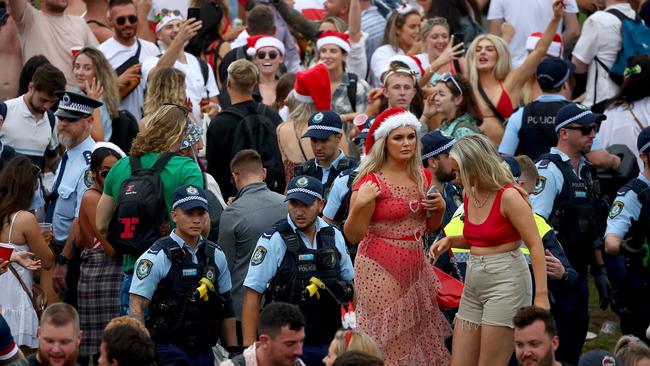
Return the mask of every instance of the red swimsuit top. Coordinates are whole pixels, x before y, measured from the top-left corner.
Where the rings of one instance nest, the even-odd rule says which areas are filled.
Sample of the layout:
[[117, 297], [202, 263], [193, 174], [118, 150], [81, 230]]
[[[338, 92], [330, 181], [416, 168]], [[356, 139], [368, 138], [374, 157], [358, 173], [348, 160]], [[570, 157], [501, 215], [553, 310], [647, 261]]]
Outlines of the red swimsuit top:
[[[505, 89], [502, 83], [500, 83], [502, 90], [498, 101], [496, 105], [496, 108], [503, 117], [507, 119], [512, 115], [514, 110], [513, 108], [512, 101], [509, 95]], [[483, 118], [496, 118], [496, 115], [484, 115]]]
[[481, 247], [490, 247], [521, 240], [521, 237], [508, 219], [501, 214], [500, 209], [501, 198], [504, 190], [507, 188], [514, 188], [513, 184], [507, 184], [497, 192], [496, 197], [486, 220], [480, 224], [475, 224], [470, 221], [468, 215], [468, 211], [467, 196], [465, 195], [463, 204], [465, 215], [463, 235], [468, 243], [472, 246]]

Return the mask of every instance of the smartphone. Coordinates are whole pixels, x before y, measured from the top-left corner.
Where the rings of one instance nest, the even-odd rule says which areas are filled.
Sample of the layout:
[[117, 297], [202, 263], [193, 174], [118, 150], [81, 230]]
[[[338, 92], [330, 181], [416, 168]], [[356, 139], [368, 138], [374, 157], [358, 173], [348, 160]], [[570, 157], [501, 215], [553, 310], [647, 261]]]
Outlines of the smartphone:
[[454, 40], [453, 45], [456, 45], [463, 42], [464, 40], [464, 33], [455, 33], [454, 36]]
[[200, 20], [200, 8], [188, 8], [187, 13], [187, 18], [195, 18], [196, 20]]
[[438, 190], [435, 185], [431, 185], [431, 186], [427, 192], [426, 195], [428, 199], [432, 199], [434, 196], [434, 194], [438, 192]]

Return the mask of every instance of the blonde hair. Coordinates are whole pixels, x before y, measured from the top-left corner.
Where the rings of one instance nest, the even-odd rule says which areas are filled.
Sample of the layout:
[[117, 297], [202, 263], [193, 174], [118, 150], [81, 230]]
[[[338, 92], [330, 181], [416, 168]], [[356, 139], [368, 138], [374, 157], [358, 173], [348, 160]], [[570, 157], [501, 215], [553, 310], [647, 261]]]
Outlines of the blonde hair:
[[635, 366], [637, 362], [643, 359], [650, 358], [650, 348], [639, 338], [633, 335], [623, 335], [617, 342], [614, 351], [615, 355], [621, 362], [623, 366]]
[[519, 155], [514, 158], [518, 163], [520, 167], [521, 171], [521, 176], [526, 176], [527, 178], [531, 178], [533, 182], [537, 181], [539, 178], [539, 173], [532, 159], [526, 155]]
[[469, 46], [465, 58], [465, 62], [469, 71], [469, 80], [473, 88], [477, 86], [479, 77], [476, 59], [476, 48], [479, 42], [483, 40], [489, 40], [495, 48], [497, 55], [497, 59], [496, 64], [492, 72], [495, 78], [500, 81], [504, 80], [511, 70], [511, 57], [508, 45], [503, 38], [490, 34], [483, 34], [476, 37]]
[[164, 103], [171, 103], [181, 105], [185, 104], [186, 100], [186, 94], [185, 73], [173, 67], [165, 67], [157, 70], [148, 82], [147, 92], [145, 97], [144, 108], [144, 116], [148, 116], [158, 110]]
[[[420, 30], [420, 42], [424, 42], [426, 38], [432, 30], [436, 25], [444, 27], [450, 34], [450, 27], [448, 22], [445, 18], [441, 17], [434, 17], [425, 20], [422, 22]], [[422, 45], [423, 49], [423, 52], [427, 52], [424, 49], [424, 45]]]
[[[335, 335], [333, 341], [333, 348], [334, 352], [337, 357], [341, 356], [344, 352], [353, 351], [358, 351], [377, 357], [381, 359], [382, 357], [380, 350], [372, 338], [363, 332], [354, 330], [339, 330]], [[349, 343], [348, 340], [348, 335], [349, 337]]]
[[91, 47], [85, 47], [73, 58], [73, 66], [80, 54], [83, 54], [90, 58], [92, 62], [96, 78], [103, 88], [102, 100], [111, 119], [119, 117], [119, 110], [120, 100], [117, 74], [102, 52], [95, 48]]
[[240, 59], [233, 62], [229, 65], [227, 70], [228, 74], [228, 78], [231, 82], [232, 88], [238, 92], [243, 93], [252, 93], [256, 84], [258, 83], [259, 75], [259, 71], [256, 65], [245, 59]]
[[[468, 187], [471, 191], [477, 187], [491, 191], [498, 191], [506, 184], [511, 184], [516, 188], [529, 204], [528, 195], [516, 182], [512, 173], [506, 164], [502, 163], [502, 161], [493, 142], [487, 137], [481, 134], [464, 136], [456, 142], [450, 151], [449, 156], [456, 161], [459, 167], [461, 179], [467, 191]], [[473, 182], [470, 178], [474, 178]]]
[[[368, 154], [359, 167], [359, 172], [354, 181], [353, 185], [357, 184], [368, 174], [380, 171], [387, 159], [386, 139], [388, 139], [394, 130], [385, 135], [386, 136], [376, 140], [372, 146]], [[410, 178], [416, 182], [420, 194], [424, 195], [425, 190], [424, 183], [425, 178], [422, 170], [423, 168], [419, 153], [421, 150], [421, 145], [419, 133], [416, 129], [414, 129], [417, 135], [416, 141], [415, 152], [409, 160], [407, 164], [407, 168]]]
[[393, 11], [387, 20], [383, 38], [382, 45], [390, 45], [395, 51], [399, 51], [399, 41], [396, 30], [402, 28], [406, 23], [406, 19], [411, 15], [418, 15], [421, 20], [421, 16], [417, 10], [414, 9], [404, 14], [402, 14], [397, 11]]
[[120, 326], [129, 326], [136, 329], [141, 331], [143, 333], [148, 337], [150, 336], [149, 330], [139, 321], [132, 317], [128, 316], [120, 316], [110, 320], [104, 329], [105, 332], [113, 328]]
[[304, 132], [307, 127], [309, 117], [318, 111], [313, 103], [306, 103], [298, 101], [295, 97], [293, 93], [289, 93], [287, 100], [287, 104], [290, 110], [288, 117], [288, 121], [291, 121], [294, 125], [295, 130], [300, 136]]
[[140, 131], [133, 141], [130, 151], [130, 155], [139, 156], [152, 152], [160, 152], [177, 151], [186, 128], [188, 123], [188, 109], [177, 105], [162, 105], [160, 108], [150, 115], [144, 129]]

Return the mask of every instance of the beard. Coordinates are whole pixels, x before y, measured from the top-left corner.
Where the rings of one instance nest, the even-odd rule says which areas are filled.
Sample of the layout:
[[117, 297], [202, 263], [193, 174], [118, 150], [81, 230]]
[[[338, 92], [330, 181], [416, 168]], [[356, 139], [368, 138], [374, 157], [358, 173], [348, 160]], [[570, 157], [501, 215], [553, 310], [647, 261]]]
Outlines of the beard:
[[31, 109], [32, 109], [37, 112], [42, 114], [46, 112], [46, 109], [42, 107], [38, 107], [34, 105], [33, 100], [33, 95], [30, 95], [28, 99]]
[[67, 7], [68, 6], [68, 2], [66, 0], [64, 5], [59, 5], [58, 1], [52, 0], [50, 0], [45, 2], [44, 6], [46, 7], [48, 11], [55, 13], [63, 13]]
[[[62, 366], [74, 366], [77, 361], [79, 353], [79, 349], [77, 347], [74, 352], [69, 354], [65, 354], [64, 359]], [[44, 352], [39, 349], [37, 352], [38, 361], [44, 366], [51, 366], [52, 364], [50, 361], [48, 354]]]
[[61, 144], [67, 148], [68, 148], [73, 145], [74, 141], [74, 139], [70, 134], [61, 132], [59, 131], [57, 135], [58, 139], [60, 143]]
[[548, 352], [539, 359], [538, 359], [534, 356], [520, 360], [518, 360], [518, 364], [519, 366], [523, 365], [523, 362], [531, 358], [537, 361], [537, 365], [540, 366], [552, 366], [553, 364], [553, 352], [551, 348]]
[[444, 172], [444, 171], [439, 170], [435, 172], [436, 179], [441, 183], [450, 182], [454, 181], [456, 178], [456, 174], [452, 171], [448, 172]]

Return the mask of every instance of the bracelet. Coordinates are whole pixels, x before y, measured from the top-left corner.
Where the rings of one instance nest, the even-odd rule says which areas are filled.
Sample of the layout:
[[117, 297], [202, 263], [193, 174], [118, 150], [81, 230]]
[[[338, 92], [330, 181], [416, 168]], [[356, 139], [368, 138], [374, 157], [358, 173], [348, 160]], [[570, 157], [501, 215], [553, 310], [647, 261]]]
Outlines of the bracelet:
[[67, 265], [70, 261], [70, 259], [69, 259], [62, 254], [60, 252], [56, 257], [56, 263], [62, 265]]

